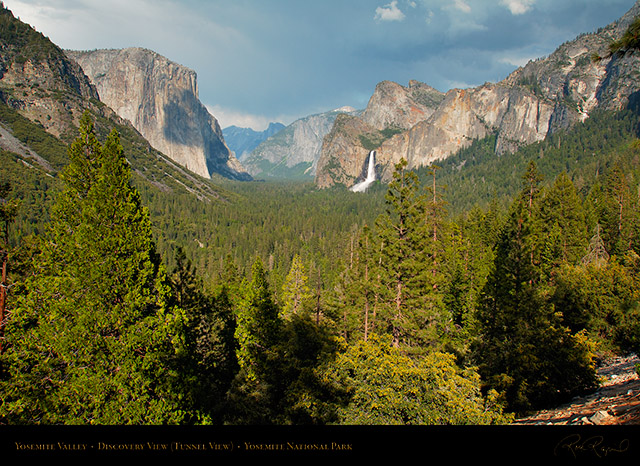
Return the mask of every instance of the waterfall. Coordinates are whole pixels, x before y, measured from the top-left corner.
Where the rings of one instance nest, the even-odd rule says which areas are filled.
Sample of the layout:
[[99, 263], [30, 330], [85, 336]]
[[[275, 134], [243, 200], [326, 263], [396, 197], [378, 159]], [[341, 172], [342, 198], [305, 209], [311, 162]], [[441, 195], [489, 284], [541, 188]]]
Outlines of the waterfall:
[[375, 157], [376, 151], [372, 150], [369, 155], [369, 161], [368, 165], [367, 176], [365, 180], [355, 185], [351, 188], [351, 191], [356, 192], [364, 192], [375, 180]]

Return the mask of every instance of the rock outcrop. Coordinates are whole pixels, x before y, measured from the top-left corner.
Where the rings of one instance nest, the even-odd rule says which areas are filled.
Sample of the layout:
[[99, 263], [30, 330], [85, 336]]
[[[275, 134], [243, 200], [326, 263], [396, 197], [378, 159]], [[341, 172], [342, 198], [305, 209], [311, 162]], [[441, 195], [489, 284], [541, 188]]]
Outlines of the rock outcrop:
[[179, 164], [206, 178], [216, 173], [228, 178], [245, 180], [251, 178], [225, 143], [219, 124], [199, 100], [196, 72], [176, 63], [152, 51], [140, 47], [114, 50], [67, 51], [67, 55], [78, 63], [96, 87], [100, 100], [113, 109], [120, 116], [130, 121], [137, 130], [157, 149]]
[[365, 175], [364, 158], [370, 152], [363, 144], [364, 135], [377, 134], [377, 130], [356, 116], [347, 114], [338, 116], [331, 130], [323, 140], [321, 155], [318, 160], [315, 178], [315, 182], [318, 187], [325, 188], [334, 184], [353, 185], [359, 176], [363, 179]]
[[11, 108], [15, 109], [23, 116], [39, 124], [56, 137], [67, 137], [72, 127], [77, 124], [83, 112], [92, 101], [97, 102], [98, 96], [96, 89], [77, 64], [67, 58], [62, 50], [28, 25], [19, 21], [8, 9], [1, 7], [0, 12], [0, 51], [0, 100]]
[[640, 425], [640, 378], [635, 368], [640, 362], [636, 353], [624, 356], [618, 356], [602, 361], [597, 369], [598, 375], [602, 382], [601, 386], [595, 391], [575, 398], [569, 402], [556, 408], [542, 410], [523, 418], [516, 419], [513, 424], [520, 425]]
[[280, 131], [285, 128], [285, 124], [271, 122], [264, 131], [257, 131], [250, 128], [244, 128], [236, 126], [231, 126], [227, 127], [222, 130], [227, 146], [232, 150], [237, 158], [241, 161], [257, 147], [260, 143], [273, 136]]
[[[0, 105], [2, 109], [0, 121], [0, 146], [23, 163], [26, 169], [35, 170], [47, 178], [54, 177], [68, 162], [66, 147], [77, 137], [77, 126], [83, 114], [87, 111], [94, 121], [98, 136], [102, 141], [113, 128], [118, 131], [136, 180], [146, 185], [152, 190], [191, 193], [198, 198], [211, 200], [221, 198], [222, 191], [209, 180], [199, 176], [179, 165], [151, 146], [129, 121], [117, 115], [111, 108], [100, 101], [96, 88], [76, 61], [69, 58], [63, 50], [29, 25], [22, 22], [5, 7], [0, 6]], [[4, 167], [0, 162], [0, 173]]]
[[313, 115], [297, 120], [260, 144], [249, 154], [241, 160], [249, 173], [255, 177], [264, 177], [293, 178], [313, 180], [322, 149], [323, 139], [330, 131], [335, 121], [339, 116], [358, 114], [357, 110], [350, 107], [344, 107], [332, 111]]
[[336, 183], [350, 185], [367, 177], [364, 162], [370, 151], [379, 147], [381, 143], [396, 134], [405, 132], [420, 122], [432, 116], [446, 96], [426, 84], [411, 80], [407, 87], [388, 81], [383, 81], [377, 85], [374, 92], [361, 116], [354, 114], [338, 118], [322, 143], [322, 149], [318, 157], [315, 182], [317, 186], [324, 188]]
[[378, 84], [362, 116], [363, 121], [377, 130], [383, 130], [388, 128], [409, 129], [419, 122], [425, 120], [432, 115], [444, 98], [444, 94], [426, 84], [412, 80], [407, 87], [390, 81], [383, 81]]
[[[542, 140], [549, 134], [585, 120], [596, 109], [620, 110], [634, 99], [640, 89], [640, 76], [637, 72], [640, 62], [639, 53], [596, 61], [591, 58], [595, 54], [604, 55], [611, 41], [621, 36], [634, 18], [640, 14], [640, 2], [619, 20], [595, 33], [585, 34], [562, 45], [548, 57], [529, 62], [499, 83], [487, 83], [475, 88], [450, 90], [443, 96], [425, 86], [420, 86], [426, 106], [421, 115], [407, 93], [417, 85], [412, 81], [404, 93], [397, 91], [403, 87], [385, 82], [380, 84], [360, 120], [336, 125], [325, 139], [316, 177], [317, 186], [326, 187], [336, 184], [351, 184], [361, 178], [367, 154], [374, 148], [377, 152], [376, 171], [382, 180], [390, 180], [395, 164], [405, 158], [411, 170], [443, 159], [470, 145], [472, 141], [493, 134], [497, 134], [496, 153], [511, 152], [522, 146]], [[375, 131], [382, 132], [381, 137], [375, 138]]]

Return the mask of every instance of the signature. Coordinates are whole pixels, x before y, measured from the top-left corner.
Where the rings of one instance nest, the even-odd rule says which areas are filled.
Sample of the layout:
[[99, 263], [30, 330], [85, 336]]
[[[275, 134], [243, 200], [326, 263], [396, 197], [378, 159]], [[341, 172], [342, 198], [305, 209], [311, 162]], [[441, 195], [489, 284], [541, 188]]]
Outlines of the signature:
[[606, 443], [603, 436], [592, 436], [583, 439], [581, 435], [577, 434], [566, 436], [562, 441], [560, 441], [553, 452], [557, 455], [564, 451], [568, 451], [575, 458], [580, 454], [592, 453], [599, 458], [605, 457], [613, 453], [625, 453], [629, 448], [629, 439], [623, 439], [616, 444], [612, 443], [610, 444]]

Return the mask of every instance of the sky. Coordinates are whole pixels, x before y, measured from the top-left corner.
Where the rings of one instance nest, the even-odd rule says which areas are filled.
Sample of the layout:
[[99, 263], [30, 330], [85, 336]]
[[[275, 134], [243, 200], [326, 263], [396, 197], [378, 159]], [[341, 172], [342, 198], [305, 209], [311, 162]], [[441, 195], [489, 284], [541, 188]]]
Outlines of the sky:
[[502, 80], [519, 66], [550, 54], [560, 45], [582, 33], [592, 32], [619, 18], [633, 6], [636, 0], [4, 0], [5, 7], [64, 49], [87, 50], [106, 48], [145, 47], [197, 72], [200, 99], [223, 127], [234, 125], [262, 131], [271, 122], [291, 123], [299, 118], [345, 106], [364, 109], [378, 82], [387, 80], [406, 85], [412, 79], [426, 83], [443, 92], [453, 88], [464, 88]]

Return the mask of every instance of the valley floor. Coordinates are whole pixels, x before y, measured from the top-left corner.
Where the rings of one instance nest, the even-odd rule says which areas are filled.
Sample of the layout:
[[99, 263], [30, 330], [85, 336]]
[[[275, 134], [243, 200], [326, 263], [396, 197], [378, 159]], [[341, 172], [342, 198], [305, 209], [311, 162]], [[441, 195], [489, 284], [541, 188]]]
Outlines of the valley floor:
[[640, 425], [640, 379], [635, 370], [635, 365], [640, 363], [640, 359], [636, 354], [622, 357], [616, 357], [604, 362], [598, 370], [598, 374], [604, 380], [600, 388], [594, 392], [584, 396], [575, 398], [569, 403], [554, 409], [540, 411], [531, 416], [516, 420], [513, 424], [520, 425]]

